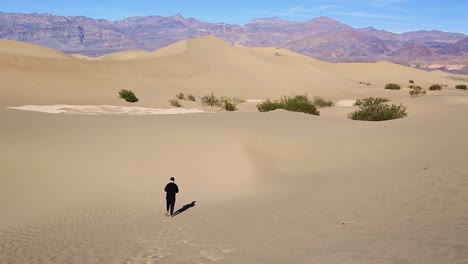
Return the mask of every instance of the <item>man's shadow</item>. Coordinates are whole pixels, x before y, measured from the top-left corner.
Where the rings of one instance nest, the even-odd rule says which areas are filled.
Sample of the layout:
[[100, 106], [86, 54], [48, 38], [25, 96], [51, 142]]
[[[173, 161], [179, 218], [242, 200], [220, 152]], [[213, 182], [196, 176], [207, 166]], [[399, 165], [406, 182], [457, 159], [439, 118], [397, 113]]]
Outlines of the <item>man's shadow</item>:
[[195, 206], [196, 201], [193, 201], [192, 203], [184, 205], [183, 207], [179, 209], [175, 212], [174, 211], [173, 217], [178, 215]]

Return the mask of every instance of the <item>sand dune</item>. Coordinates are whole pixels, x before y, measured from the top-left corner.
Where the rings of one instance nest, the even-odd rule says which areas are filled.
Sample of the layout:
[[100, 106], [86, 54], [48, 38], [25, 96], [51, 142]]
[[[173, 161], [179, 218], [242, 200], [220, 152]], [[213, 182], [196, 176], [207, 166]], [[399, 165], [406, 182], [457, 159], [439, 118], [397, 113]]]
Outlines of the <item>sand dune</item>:
[[2, 39], [0, 42], [0, 55], [5, 55], [14, 56], [43, 58], [64, 59], [69, 59], [69, 56], [59, 51], [52, 49], [27, 43], [7, 40]]
[[[155, 52], [131, 51], [107, 55], [109, 59], [94, 60], [90, 61], [81, 59], [59, 60], [50, 56], [46, 59], [38, 57], [41, 52], [36, 52], [37, 47], [32, 47], [23, 54], [37, 54], [32, 57], [5, 55], [0, 55], [0, 65], [4, 96], [0, 100], [0, 104], [14, 106], [29, 104], [124, 104], [115, 96], [120, 89], [131, 89], [138, 95], [143, 98], [138, 105], [146, 107], [169, 107], [167, 100], [179, 92], [192, 93], [199, 96], [212, 92], [221, 95], [245, 98], [273, 98], [288, 94], [301, 94], [306, 93], [333, 99], [354, 99], [363, 95], [380, 95], [395, 98], [407, 97], [406, 93], [396, 93], [382, 90], [383, 86], [389, 82], [399, 83], [406, 88], [409, 79], [414, 79], [418, 85], [427, 86], [433, 83], [444, 83], [452, 87], [458, 82], [450, 78], [451, 75], [439, 72], [427, 72], [388, 63], [362, 64], [332, 64], [313, 59], [285, 50], [280, 50], [278, 57], [276, 48], [257, 48], [235, 47], [222, 40], [210, 36], [197, 39], [186, 40]], [[49, 97], [37, 96], [42, 93], [49, 93]], [[370, 86], [360, 84], [360, 82], [370, 82]]]
[[[155, 52], [132, 51], [113, 54], [101, 59], [87, 60], [79, 56], [59, 57], [60, 53], [21, 43], [0, 42], [0, 210], [0, 263], [338, 263], [430, 263], [467, 263], [468, 179], [466, 157], [468, 150], [468, 92], [454, 89], [456, 83], [466, 83], [466, 77], [438, 72], [426, 72], [384, 62], [369, 64], [329, 64], [282, 49], [237, 47], [211, 36], [184, 41]], [[210, 93], [250, 99], [237, 112], [195, 113], [188, 115], [160, 115], [161, 111], [174, 113], [182, 110], [170, 107], [168, 101], [181, 91], [199, 96]], [[385, 122], [360, 122], [347, 119], [347, 114], [355, 109], [351, 102], [365, 96], [384, 96], [407, 106], [409, 117]], [[320, 117], [283, 111], [259, 113], [254, 105], [264, 99], [306, 93], [333, 99], [337, 107], [320, 109]], [[417, 98], [410, 98], [407, 88], [397, 91], [384, 91], [385, 83], [396, 82], [406, 88], [409, 79], [426, 88], [428, 84], [443, 83], [449, 87]], [[164, 186], [172, 175], [181, 189], [175, 207], [186, 210], [172, 218], [165, 217]], [[118, 98], [119, 89], [132, 89], [140, 100], [133, 105]], [[200, 102], [184, 102], [184, 109], [200, 109]], [[14, 109], [46, 109], [53, 114]]]

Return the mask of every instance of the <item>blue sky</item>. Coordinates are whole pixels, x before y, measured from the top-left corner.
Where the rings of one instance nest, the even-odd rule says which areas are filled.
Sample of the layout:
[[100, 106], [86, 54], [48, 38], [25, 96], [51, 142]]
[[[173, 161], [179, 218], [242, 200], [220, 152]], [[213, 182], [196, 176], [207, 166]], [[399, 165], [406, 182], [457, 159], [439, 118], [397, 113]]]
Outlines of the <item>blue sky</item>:
[[133, 16], [154, 15], [169, 16], [179, 13], [186, 17], [190, 17], [209, 22], [223, 22], [243, 25], [255, 18], [261, 18], [277, 16], [284, 19], [296, 21], [304, 21], [320, 16], [327, 16], [338, 20], [353, 27], [363, 27], [370, 26], [398, 33], [419, 30], [438, 30], [468, 34], [468, 0], [447, 0], [443, 1], [427, 0], [364, 0], [360, 1], [352, 0], [286, 0], [282, 1], [246, 0], [229, 1], [201, 0], [82, 0], [39, 0], [0, 0], [0, 12], [11, 12], [30, 13], [34, 12], [70, 16], [80, 15], [95, 18], [102, 18], [110, 20], [116, 20]]

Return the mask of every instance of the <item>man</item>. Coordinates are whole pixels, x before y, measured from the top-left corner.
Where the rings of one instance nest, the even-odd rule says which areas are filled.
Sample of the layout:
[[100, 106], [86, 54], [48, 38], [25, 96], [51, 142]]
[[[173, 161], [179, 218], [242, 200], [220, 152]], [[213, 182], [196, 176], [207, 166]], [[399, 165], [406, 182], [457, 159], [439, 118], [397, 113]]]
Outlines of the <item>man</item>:
[[166, 216], [173, 216], [176, 198], [176, 194], [179, 192], [178, 186], [173, 182], [175, 181], [174, 177], [172, 177], [170, 178], [171, 182], [167, 184], [165, 188], [166, 196], [166, 201], [167, 209]]

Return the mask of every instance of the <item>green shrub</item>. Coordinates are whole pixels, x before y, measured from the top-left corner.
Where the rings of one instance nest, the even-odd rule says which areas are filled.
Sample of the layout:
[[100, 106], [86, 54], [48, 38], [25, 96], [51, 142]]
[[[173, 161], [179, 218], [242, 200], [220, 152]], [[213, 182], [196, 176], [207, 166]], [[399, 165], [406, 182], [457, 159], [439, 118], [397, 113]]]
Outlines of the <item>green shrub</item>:
[[261, 112], [265, 112], [274, 110], [279, 109], [283, 109], [288, 111], [308, 113], [308, 114], [317, 115], [321, 114], [317, 109], [315, 105], [310, 101], [307, 95], [297, 95], [293, 97], [283, 96], [280, 100], [276, 101], [272, 101], [268, 100], [261, 103], [257, 105], [257, 109]]
[[314, 96], [313, 99], [313, 104], [318, 107], [329, 107], [333, 106], [333, 102], [330, 100], [327, 101], [323, 99], [324, 98], [318, 96]]
[[180, 100], [185, 100], [185, 95], [182, 93], [180, 93], [176, 95], [176, 98]]
[[205, 106], [212, 106], [210, 107], [217, 106], [221, 106], [221, 100], [219, 98], [215, 97], [213, 93], [209, 94], [211, 95], [206, 95], [202, 97], [200, 97], [201, 103]]
[[195, 95], [194, 97], [192, 94], [189, 94], [187, 98], [189, 101], [196, 101]]
[[395, 119], [402, 118], [407, 116], [406, 107], [400, 104], [399, 106], [393, 104], [390, 106], [383, 103], [388, 101], [388, 99], [382, 98], [374, 98], [371, 97], [360, 100], [356, 100], [360, 102], [359, 109], [349, 114], [348, 118], [355, 120], [370, 121], [382, 121]]
[[394, 83], [389, 83], [385, 85], [385, 89], [394, 90], [400, 90], [401, 88], [402, 87], [398, 84]]
[[256, 105], [257, 109], [261, 112], [264, 112], [273, 111], [277, 109], [281, 109], [283, 108], [283, 104], [280, 102], [267, 100], [263, 102]]
[[179, 107], [183, 106], [182, 105], [178, 99], [170, 99], [169, 102], [172, 106]]
[[463, 90], [467, 90], [467, 85], [463, 84], [458, 84], [460, 85], [456, 85], [455, 88], [458, 89]]
[[378, 98], [370, 97], [366, 97], [368, 98], [361, 99], [357, 99], [355, 103], [353, 104], [356, 106], [361, 106], [366, 107], [374, 105], [383, 104], [381, 103], [389, 102], [390, 100], [386, 98], [382, 98], [376, 97]]
[[319, 115], [319, 112], [316, 107], [309, 99], [306, 95], [297, 95], [294, 97], [283, 97], [284, 109], [290, 111], [298, 112], [302, 112], [315, 115]]
[[409, 83], [414, 84], [414, 80], [409, 80]]
[[437, 90], [442, 90], [442, 85], [438, 84], [434, 84], [430, 86], [429, 89], [430, 90], [432, 91]]
[[122, 89], [119, 93], [120, 98], [121, 98], [127, 101], [128, 102], [135, 103], [133, 102], [138, 102], [138, 98], [135, 95], [131, 90]]
[[412, 85], [411, 87], [411, 91], [408, 93], [412, 96], [422, 96], [426, 94], [426, 91], [421, 88], [421, 87], [416, 85]]

